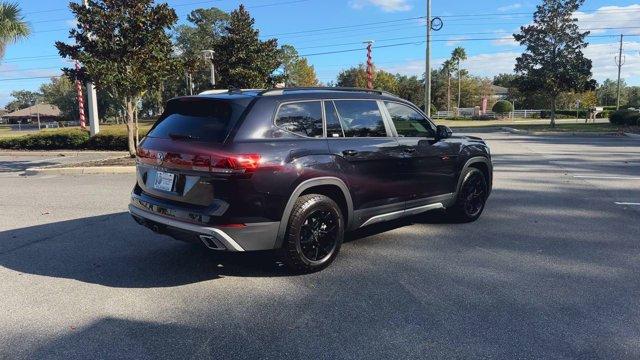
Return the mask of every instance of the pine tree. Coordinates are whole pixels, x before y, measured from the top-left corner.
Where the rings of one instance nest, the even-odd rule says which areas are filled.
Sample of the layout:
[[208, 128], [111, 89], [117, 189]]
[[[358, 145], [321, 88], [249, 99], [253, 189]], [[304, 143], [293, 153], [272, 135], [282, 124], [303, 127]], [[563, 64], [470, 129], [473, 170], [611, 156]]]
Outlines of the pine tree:
[[252, 88], [259, 88], [270, 87], [281, 80], [281, 75], [273, 74], [281, 65], [280, 55], [276, 39], [271, 39], [264, 41], [259, 40], [259, 31], [253, 28], [255, 21], [241, 4], [238, 9], [231, 12], [228, 26], [226, 28], [226, 33], [215, 46], [215, 62], [218, 79], [219, 87]]

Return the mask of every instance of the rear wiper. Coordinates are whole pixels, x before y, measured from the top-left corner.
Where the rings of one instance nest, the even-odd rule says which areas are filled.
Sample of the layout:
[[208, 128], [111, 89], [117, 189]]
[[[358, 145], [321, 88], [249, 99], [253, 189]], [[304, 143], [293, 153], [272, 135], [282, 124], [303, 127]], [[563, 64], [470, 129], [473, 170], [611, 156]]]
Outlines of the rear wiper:
[[199, 138], [199, 137], [187, 134], [181, 134], [173, 133], [169, 133], [168, 135], [171, 139], [190, 140], [198, 140]]

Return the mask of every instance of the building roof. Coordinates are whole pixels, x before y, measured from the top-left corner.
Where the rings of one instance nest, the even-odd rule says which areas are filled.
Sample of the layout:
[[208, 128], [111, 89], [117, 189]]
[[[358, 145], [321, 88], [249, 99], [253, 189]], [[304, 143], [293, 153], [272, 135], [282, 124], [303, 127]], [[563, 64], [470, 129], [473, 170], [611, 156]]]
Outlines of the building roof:
[[30, 117], [35, 116], [38, 114], [41, 116], [57, 117], [61, 117], [61, 112], [55, 105], [47, 104], [37, 104], [32, 106], [22, 109], [3, 115], [3, 117], [7, 118], [16, 117]]
[[491, 88], [492, 92], [497, 95], [508, 95], [508, 91], [509, 89], [505, 87], [494, 85], [492, 83]]

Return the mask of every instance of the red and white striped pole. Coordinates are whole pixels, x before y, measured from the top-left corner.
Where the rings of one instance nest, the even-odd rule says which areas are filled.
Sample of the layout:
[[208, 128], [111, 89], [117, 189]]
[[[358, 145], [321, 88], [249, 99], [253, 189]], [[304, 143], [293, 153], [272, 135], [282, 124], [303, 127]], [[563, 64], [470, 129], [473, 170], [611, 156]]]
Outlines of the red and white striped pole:
[[373, 41], [368, 41], [364, 43], [368, 44], [367, 45], [366, 50], [367, 48], [367, 63], [366, 61], [367, 67], [366, 71], [367, 75], [367, 88], [369, 89], [373, 89], [373, 70], [372, 51], [372, 47]]
[[[86, 127], [86, 122], [84, 110], [84, 100], [81, 82], [77, 79], [76, 79], [75, 83], [77, 94], [77, 99], [79, 107], [79, 115], [80, 125], [84, 130]], [[80, 71], [80, 66], [78, 62], [78, 61], [75, 62], [75, 67], [76, 71]]]

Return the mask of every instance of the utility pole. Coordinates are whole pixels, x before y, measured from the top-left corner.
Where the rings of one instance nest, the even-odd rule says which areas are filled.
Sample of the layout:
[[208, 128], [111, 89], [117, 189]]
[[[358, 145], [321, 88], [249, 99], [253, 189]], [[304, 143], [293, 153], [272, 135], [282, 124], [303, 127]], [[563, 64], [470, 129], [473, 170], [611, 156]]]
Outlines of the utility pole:
[[367, 76], [367, 89], [373, 89], [373, 70], [372, 51], [372, 47], [373, 41], [370, 40], [363, 42], [368, 45], [366, 46], [367, 52], [367, 60], [366, 62], [367, 66], [366, 70]]
[[620, 34], [619, 54], [615, 61], [618, 68], [617, 85], [617, 99], [616, 110], [619, 110], [620, 106], [620, 94], [621, 88], [620, 90], [621, 80], [621, 68], [625, 61], [622, 54], [623, 44], [623, 34]]
[[[99, 119], [97, 103], [97, 97], [96, 90], [92, 82], [86, 82], [87, 96], [90, 130], [90, 135], [93, 136], [99, 133]], [[88, 0], [83, 0], [85, 7], [89, 8]]]
[[425, 76], [425, 112], [427, 116], [431, 117], [431, 76], [430, 59], [431, 25], [431, 0], [427, 0], [426, 9], [426, 53]]
[[205, 61], [209, 60], [210, 64], [210, 81], [212, 89], [215, 88], [215, 83], [216, 85], [215, 78], [215, 73], [214, 56], [215, 52], [212, 50], [202, 50]]
[[38, 125], [38, 129], [41, 130], [40, 114], [39, 112], [38, 101], [36, 98], [35, 103], [35, 107], [37, 119]]

